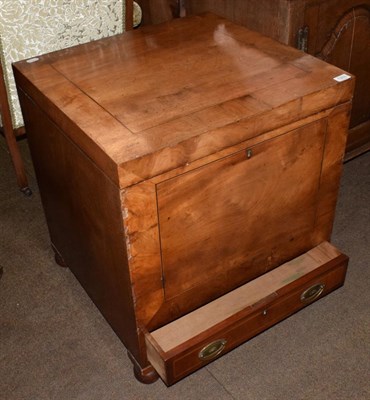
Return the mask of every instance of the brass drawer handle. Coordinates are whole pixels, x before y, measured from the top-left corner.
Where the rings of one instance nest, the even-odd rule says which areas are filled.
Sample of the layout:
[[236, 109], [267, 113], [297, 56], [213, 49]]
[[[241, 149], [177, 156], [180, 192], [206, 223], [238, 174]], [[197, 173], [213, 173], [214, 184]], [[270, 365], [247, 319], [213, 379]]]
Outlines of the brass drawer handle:
[[300, 298], [302, 302], [306, 303], [309, 302], [310, 302], [318, 298], [322, 293], [325, 287], [325, 284], [320, 283], [312, 286], [307, 289], [302, 293]]
[[224, 349], [226, 345], [227, 341], [227, 340], [223, 339], [219, 339], [206, 345], [199, 353], [198, 356], [201, 360], [209, 360], [214, 358], [218, 356]]

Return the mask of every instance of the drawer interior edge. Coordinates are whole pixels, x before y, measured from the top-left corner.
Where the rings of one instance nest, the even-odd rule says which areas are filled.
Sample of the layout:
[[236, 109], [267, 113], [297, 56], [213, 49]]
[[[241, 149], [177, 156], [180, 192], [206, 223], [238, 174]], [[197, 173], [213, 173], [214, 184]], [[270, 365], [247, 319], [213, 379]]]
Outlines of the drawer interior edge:
[[292, 260], [223, 296], [188, 314], [150, 333], [152, 344], [156, 343], [156, 349], [161, 351], [162, 356], [178, 347], [182, 347], [184, 343], [207, 331], [212, 330], [219, 324], [224, 323], [228, 320], [235, 320], [236, 315], [253, 313], [275, 297], [283, 295], [292, 286], [298, 281], [307, 280], [319, 274], [325, 273], [327, 269], [335, 267], [335, 264], [345, 261], [346, 257], [328, 242], [324, 242], [302, 255]]

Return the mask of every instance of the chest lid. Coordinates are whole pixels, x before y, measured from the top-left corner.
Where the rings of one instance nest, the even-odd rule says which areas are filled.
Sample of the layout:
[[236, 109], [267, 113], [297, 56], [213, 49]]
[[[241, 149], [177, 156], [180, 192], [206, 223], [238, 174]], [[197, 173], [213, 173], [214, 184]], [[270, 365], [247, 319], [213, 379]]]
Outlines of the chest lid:
[[354, 79], [349, 75], [341, 81], [335, 80], [343, 71], [301, 52], [211, 14], [204, 14], [138, 30], [41, 56], [34, 62], [22, 61], [15, 64], [14, 69], [18, 87], [35, 101], [59, 127], [103, 170], [121, 187], [136, 183], [208, 155], [270, 130], [352, 99]]

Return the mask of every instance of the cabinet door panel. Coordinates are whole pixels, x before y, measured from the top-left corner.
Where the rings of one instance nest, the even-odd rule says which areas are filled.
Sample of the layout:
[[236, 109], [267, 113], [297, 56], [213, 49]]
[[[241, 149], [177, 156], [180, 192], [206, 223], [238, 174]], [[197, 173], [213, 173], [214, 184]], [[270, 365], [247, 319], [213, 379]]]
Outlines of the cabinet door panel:
[[328, 39], [320, 52], [315, 55], [325, 61], [335, 65], [348, 71], [350, 66], [351, 53], [352, 49], [353, 34], [355, 25], [355, 21], [353, 17], [353, 12], [351, 11], [344, 16], [344, 17], [340, 19], [336, 26], [331, 33], [329, 40]]
[[341, 21], [350, 21], [353, 17], [353, 10], [357, 8], [370, 8], [370, 0], [329, 0], [323, 1], [305, 0], [306, 5], [305, 14], [305, 23], [309, 25], [310, 31], [309, 38], [309, 42], [314, 42], [315, 46], [311, 48], [310, 53], [315, 54], [321, 52], [326, 43], [330, 40], [332, 34], [337, 28]]
[[324, 137], [322, 121], [312, 124], [255, 146], [198, 169], [161, 183], [157, 187], [159, 222], [165, 295], [166, 299], [171, 299], [191, 289], [200, 290], [208, 286], [210, 281], [217, 279], [220, 285], [229, 289], [254, 278], [311, 247], [311, 236], [315, 223], [317, 193], [319, 186]]
[[356, 84], [353, 102], [352, 118], [351, 125], [353, 126], [364, 122], [370, 119], [370, 6], [369, 9], [361, 8], [354, 10], [354, 16], [355, 20], [353, 44], [349, 72], [353, 73], [356, 77]]
[[[356, 76], [356, 82], [350, 128], [352, 128], [370, 120], [370, 81], [369, 77], [370, 61], [370, 1], [328, 1], [306, 8], [306, 23], [310, 26], [309, 51], [316, 56], [343, 69], [348, 71]], [[315, 18], [312, 17], [312, 10], [316, 10], [316, 24], [314, 22]]]

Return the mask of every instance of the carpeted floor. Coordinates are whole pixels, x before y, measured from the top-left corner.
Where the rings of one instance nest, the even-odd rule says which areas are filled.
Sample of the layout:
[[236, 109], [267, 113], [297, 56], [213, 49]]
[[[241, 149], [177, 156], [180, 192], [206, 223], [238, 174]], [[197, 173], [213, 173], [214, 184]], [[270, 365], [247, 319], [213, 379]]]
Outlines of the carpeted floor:
[[332, 242], [350, 256], [350, 265], [345, 286], [298, 313], [173, 386], [168, 389], [160, 380], [151, 385], [140, 384], [133, 377], [131, 364], [122, 345], [68, 269], [59, 268], [54, 261], [26, 142], [20, 142], [35, 194], [30, 198], [24, 197], [18, 190], [3, 138], [0, 137], [0, 264], [3, 268], [3, 275], [0, 281], [0, 398], [6, 400], [119, 400], [173, 399], [308, 400], [370, 400], [370, 152], [345, 165], [335, 227]]

